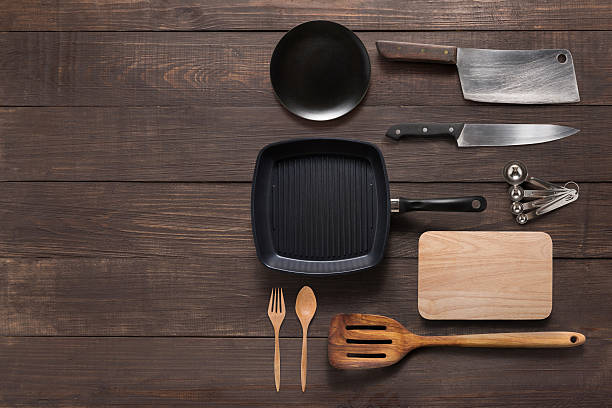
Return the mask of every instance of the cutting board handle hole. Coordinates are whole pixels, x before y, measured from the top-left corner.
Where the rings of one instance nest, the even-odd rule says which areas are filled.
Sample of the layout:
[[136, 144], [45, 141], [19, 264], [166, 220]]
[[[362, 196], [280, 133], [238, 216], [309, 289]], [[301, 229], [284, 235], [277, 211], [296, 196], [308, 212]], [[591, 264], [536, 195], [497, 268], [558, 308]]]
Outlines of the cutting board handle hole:
[[570, 340], [572, 344], [573, 343], [576, 343], [577, 339], [577, 337], [575, 336], [571, 336]]
[[565, 63], [567, 60], [567, 56], [564, 54], [559, 54], [557, 57], [558, 62], [561, 63]]

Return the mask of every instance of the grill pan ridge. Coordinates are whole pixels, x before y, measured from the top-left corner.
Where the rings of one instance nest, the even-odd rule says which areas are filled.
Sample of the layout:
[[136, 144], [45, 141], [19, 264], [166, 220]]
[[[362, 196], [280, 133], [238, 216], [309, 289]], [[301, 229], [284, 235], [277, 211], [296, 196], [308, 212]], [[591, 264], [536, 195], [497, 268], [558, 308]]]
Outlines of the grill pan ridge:
[[272, 190], [273, 198], [272, 214], [273, 222], [273, 239], [274, 247], [279, 255], [291, 258], [310, 260], [333, 260], [350, 258], [365, 255], [371, 249], [374, 225], [376, 198], [371, 165], [363, 158], [320, 154], [309, 156], [295, 157], [279, 161], [274, 165]]

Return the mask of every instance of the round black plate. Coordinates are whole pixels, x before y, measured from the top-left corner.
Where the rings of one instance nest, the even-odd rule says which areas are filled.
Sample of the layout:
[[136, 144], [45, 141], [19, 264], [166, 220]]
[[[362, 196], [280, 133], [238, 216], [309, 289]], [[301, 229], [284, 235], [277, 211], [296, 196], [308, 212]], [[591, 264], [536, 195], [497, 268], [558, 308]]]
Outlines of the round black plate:
[[342, 25], [327, 21], [311, 21], [295, 27], [283, 36], [274, 50], [270, 65], [270, 77], [275, 92], [279, 100], [289, 111], [303, 118], [322, 121], [337, 118], [349, 112], [359, 104], [367, 92], [370, 76], [370, 62], [368, 54], [361, 40], [351, 31]]

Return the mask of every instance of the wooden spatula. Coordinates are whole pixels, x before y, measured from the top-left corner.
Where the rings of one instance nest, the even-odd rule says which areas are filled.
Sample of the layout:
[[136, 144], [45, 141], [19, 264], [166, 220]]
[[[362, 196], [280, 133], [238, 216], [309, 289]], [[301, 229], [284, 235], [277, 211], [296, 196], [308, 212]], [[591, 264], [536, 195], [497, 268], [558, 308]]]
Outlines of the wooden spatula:
[[328, 356], [331, 366], [342, 369], [360, 369], [381, 367], [393, 364], [400, 360], [409, 352], [420, 347], [437, 346], [484, 347], [511, 348], [544, 348], [573, 347], [585, 343], [585, 335], [574, 332], [531, 332], [484, 334], [445, 336], [418, 336], [409, 331], [396, 320], [384, 316], [364, 314], [338, 314], [331, 320], [328, 341]]

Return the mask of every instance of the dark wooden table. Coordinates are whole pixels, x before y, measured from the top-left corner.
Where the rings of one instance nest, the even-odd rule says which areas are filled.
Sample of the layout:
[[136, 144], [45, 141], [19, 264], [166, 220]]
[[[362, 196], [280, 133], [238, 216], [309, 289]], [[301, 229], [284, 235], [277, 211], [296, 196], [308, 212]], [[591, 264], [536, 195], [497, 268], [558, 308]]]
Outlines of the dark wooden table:
[[[1, 0], [0, 5], [0, 393], [0, 406], [321, 406], [348, 407], [413, 406], [611, 406], [612, 388], [612, 51], [612, 5], [608, 0], [468, 1], [389, 0], [290, 2], [276, 1], [162, 0]], [[308, 279], [268, 270], [256, 260], [250, 225], [250, 184], [256, 153], [266, 143], [310, 136], [343, 137], [375, 142], [385, 154], [393, 192], [411, 197], [483, 194], [490, 203], [484, 214], [411, 214], [394, 217], [385, 262], [373, 270], [344, 277]], [[440, 229], [546, 231], [554, 240], [554, 309], [548, 320], [526, 322], [429, 322], [418, 317], [416, 300], [417, 240], [421, 232]], [[268, 64], [274, 46], [288, 28], [310, 19], [333, 19], [356, 31], [372, 56], [372, 85], [362, 105], [348, 116], [324, 124], [297, 119], [279, 106], [269, 85]], [[375, 51], [378, 38], [505, 49], [566, 48], [572, 50], [582, 102], [574, 105], [524, 106], [478, 104], [463, 100], [455, 67], [384, 62]], [[331, 316], [339, 312], [377, 313], [394, 317], [419, 334], [441, 334], [541, 330], [576, 330], [589, 338], [582, 348], [554, 350], [420, 349], [393, 368], [343, 373], [327, 365], [326, 334]], [[515, 122], [561, 123], [582, 129], [578, 135], [541, 145], [500, 148], [458, 149], [450, 139], [396, 143], [383, 136], [389, 124], [408, 121]], [[579, 201], [521, 228], [512, 219], [500, 168], [510, 159], [523, 159], [532, 174], [554, 182], [577, 181], [582, 188]], [[311, 327], [307, 393], [300, 392], [300, 328], [294, 312], [295, 295], [304, 283], [314, 287], [320, 305]], [[288, 313], [281, 331], [282, 374], [281, 393], [275, 393], [272, 367], [273, 343], [266, 307], [272, 286], [284, 287]]]

